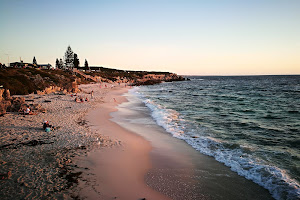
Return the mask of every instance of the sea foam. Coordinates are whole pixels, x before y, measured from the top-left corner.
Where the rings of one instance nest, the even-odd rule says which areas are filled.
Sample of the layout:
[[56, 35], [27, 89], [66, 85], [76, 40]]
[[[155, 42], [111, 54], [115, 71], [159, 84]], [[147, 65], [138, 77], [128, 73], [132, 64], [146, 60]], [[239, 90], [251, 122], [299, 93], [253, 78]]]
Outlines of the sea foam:
[[174, 110], [166, 108], [147, 98], [139, 92], [138, 87], [131, 91], [131, 92], [140, 98], [151, 111], [151, 115], [158, 125], [162, 127], [174, 137], [185, 141], [195, 149], [202, 153], [213, 157], [218, 161], [225, 164], [227, 166], [233, 171], [267, 189], [275, 199], [281, 200], [282, 199], [288, 199], [292, 200], [296, 199], [300, 199], [300, 184], [289, 176], [286, 171], [272, 165], [261, 159], [255, 157], [247, 152], [250, 148], [245, 147], [238, 145], [232, 148], [226, 142], [219, 139], [208, 136], [203, 130], [199, 130], [196, 128], [191, 128], [192, 126], [180, 116], [180, 114]]

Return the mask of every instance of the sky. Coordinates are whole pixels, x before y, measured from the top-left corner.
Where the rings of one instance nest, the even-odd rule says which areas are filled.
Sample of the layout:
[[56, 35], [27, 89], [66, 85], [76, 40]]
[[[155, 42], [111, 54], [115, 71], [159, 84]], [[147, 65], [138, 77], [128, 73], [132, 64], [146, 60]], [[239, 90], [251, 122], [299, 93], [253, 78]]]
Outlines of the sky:
[[87, 0], [83, 1], [70, 0], [0, 0], [0, 62], [5, 63], [19, 61], [32, 62], [34, 55], [39, 64], [50, 64], [55, 65], [56, 58], [62, 58], [69, 44], [73, 51], [78, 54], [82, 66], [86, 58], [90, 66], [101, 66], [126, 70], [168, 71], [183, 75], [245, 75], [300, 74], [300, 0]]

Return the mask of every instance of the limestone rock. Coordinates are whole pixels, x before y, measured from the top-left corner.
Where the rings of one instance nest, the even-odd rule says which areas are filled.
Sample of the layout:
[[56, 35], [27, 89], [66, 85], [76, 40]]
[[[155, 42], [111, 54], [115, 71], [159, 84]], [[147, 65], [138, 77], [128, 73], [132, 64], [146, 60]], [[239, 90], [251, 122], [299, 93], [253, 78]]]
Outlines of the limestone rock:
[[0, 89], [0, 102], [4, 99], [3, 96], [5, 89]]
[[11, 101], [1, 101], [0, 104], [0, 115], [2, 115], [6, 113], [8, 107], [9, 108], [11, 105]]
[[15, 112], [19, 111], [22, 105], [25, 104], [25, 98], [23, 97], [13, 97], [11, 102], [11, 106], [10, 111]]
[[6, 89], [4, 93], [4, 96], [6, 100], [12, 99], [12, 97], [11, 97], [9, 89]]

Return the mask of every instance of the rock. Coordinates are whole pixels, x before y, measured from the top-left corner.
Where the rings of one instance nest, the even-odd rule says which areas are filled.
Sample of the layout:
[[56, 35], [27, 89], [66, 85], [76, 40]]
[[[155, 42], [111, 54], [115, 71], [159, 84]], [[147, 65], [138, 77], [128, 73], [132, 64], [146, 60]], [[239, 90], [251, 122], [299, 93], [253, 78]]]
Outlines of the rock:
[[32, 110], [39, 110], [42, 106], [39, 104], [30, 104], [31, 111]]
[[47, 111], [45, 108], [41, 108], [37, 111], [44, 113], [48, 112]]
[[23, 104], [25, 104], [25, 98], [23, 97], [13, 97], [11, 102], [11, 106], [9, 110], [12, 112], [18, 112]]
[[5, 89], [0, 89], [0, 103], [4, 98], [3, 96]]
[[10, 93], [9, 89], [6, 89], [4, 93], [4, 96], [6, 100], [8, 100], [12, 99]]
[[0, 104], [0, 114], [1, 116], [5, 114], [6, 114], [7, 109], [10, 107], [11, 107], [11, 101], [1, 101]]

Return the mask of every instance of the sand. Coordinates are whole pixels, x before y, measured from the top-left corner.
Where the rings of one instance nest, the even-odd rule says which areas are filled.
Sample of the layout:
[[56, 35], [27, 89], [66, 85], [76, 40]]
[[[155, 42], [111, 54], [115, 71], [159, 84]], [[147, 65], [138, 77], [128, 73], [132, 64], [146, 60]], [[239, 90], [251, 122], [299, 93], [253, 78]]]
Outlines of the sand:
[[[7, 175], [5, 179], [0, 180], [0, 195], [2, 199], [108, 199], [132, 200], [145, 199], [163, 200], [171, 199], [272, 199], [266, 190], [238, 175], [212, 158], [201, 154], [185, 143], [172, 137], [154, 123], [142, 126], [138, 122], [139, 118], [150, 121], [149, 113], [143, 114], [132, 109], [135, 104], [129, 105], [125, 113], [120, 107], [118, 113], [116, 107], [127, 101], [124, 95], [128, 90], [124, 86], [105, 84], [108, 86], [99, 88], [99, 84], [80, 85], [82, 91], [81, 96], [91, 98], [90, 92], [94, 90], [94, 97], [88, 102], [76, 103], [70, 94], [66, 95], [53, 94], [47, 95], [28, 95], [25, 99], [41, 104], [48, 112], [35, 115], [20, 115], [16, 113], [10, 113], [0, 118], [1, 139], [0, 144], [0, 173]], [[59, 128], [47, 134], [42, 128], [42, 123], [46, 119], [52, 124]], [[135, 121], [138, 123], [130, 123], [130, 119]]]
[[[88, 111], [94, 109], [102, 103], [105, 95], [111, 91], [111, 84], [105, 84], [109, 87], [100, 89], [98, 84], [91, 84], [87, 85], [81, 85], [82, 92], [78, 94], [79, 96], [91, 98], [90, 92], [94, 89], [94, 98], [88, 102], [80, 103], [75, 102], [73, 97], [69, 94], [57, 94], [39, 95], [33, 94], [24, 96], [28, 103], [40, 104], [48, 112], [35, 115], [21, 115], [18, 113], [9, 113], [0, 118], [0, 172], [1, 176], [0, 185], [0, 195], [2, 199], [69, 199], [75, 196], [71, 189], [76, 186], [78, 180], [81, 176], [81, 169], [73, 162], [75, 157], [84, 155], [93, 149], [118, 145], [115, 141], [88, 127], [84, 118]], [[46, 120], [57, 128], [49, 133], [45, 132], [42, 128], [42, 122]], [[7, 176], [8, 172], [11, 176]]]
[[[150, 115], [149, 111], [141, 101], [127, 93], [124, 96], [130, 101], [118, 105], [117, 112], [110, 107], [109, 98], [100, 108], [89, 113], [87, 119], [91, 127], [108, 135], [113, 139], [118, 138], [120, 146], [102, 151], [94, 151], [86, 157], [82, 158], [80, 166], [88, 166], [90, 176], [87, 181], [81, 183], [80, 187], [84, 189], [80, 191], [79, 196], [85, 199], [162, 199], [170, 198], [176, 200], [188, 199], [192, 200], [207, 199], [273, 199], [267, 190], [237, 174], [213, 158], [200, 153], [183, 141], [173, 137], [161, 127], [157, 125]], [[116, 126], [113, 122], [118, 123], [121, 127]], [[159, 192], [159, 195], [151, 189]], [[118, 102], [122, 101], [116, 97]], [[107, 119], [111, 116], [110, 120]]]
[[79, 197], [86, 199], [144, 199], [170, 199], [165, 196], [155, 191], [145, 184], [145, 176], [151, 167], [150, 156], [151, 147], [150, 143], [140, 136], [123, 128], [110, 120], [110, 113], [116, 110], [115, 106], [127, 100], [121, 96], [126, 90], [113, 89], [104, 99], [104, 103], [98, 108], [90, 112], [86, 118], [91, 129], [100, 131], [104, 135], [108, 135], [113, 141], [117, 141], [119, 145], [112, 148], [107, 148], [102, 150], [98, 150], [88, 153], [88, 157], [79, 159], [77, 163], [80, 166], [88, 166], [89, 170], [84, 174], [87, 180], [81, 182], [76, 189], [80, 189]]

